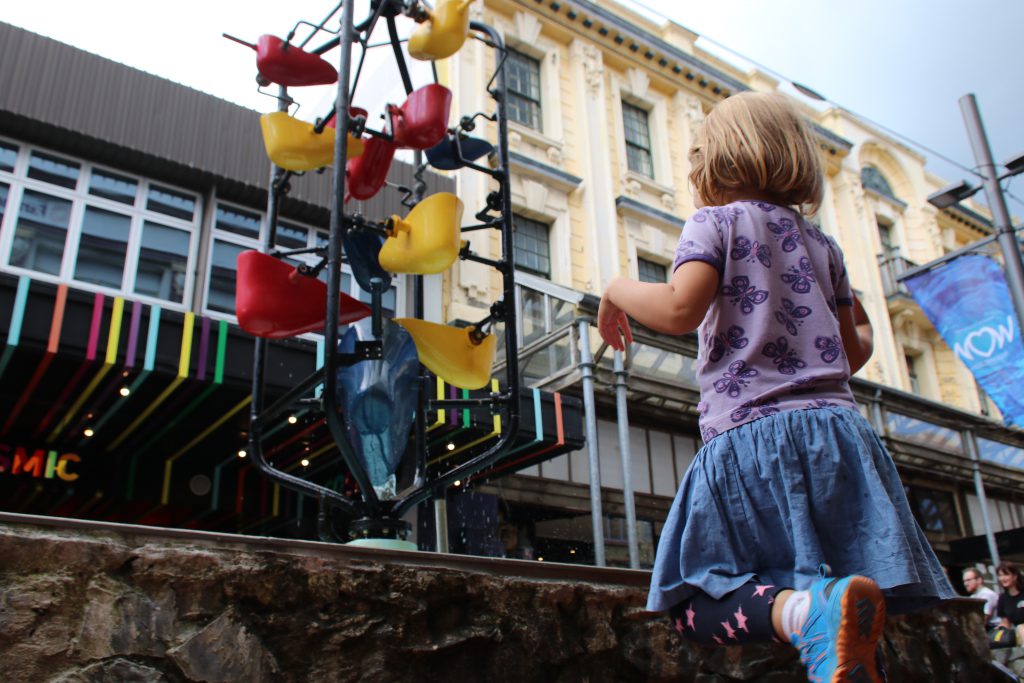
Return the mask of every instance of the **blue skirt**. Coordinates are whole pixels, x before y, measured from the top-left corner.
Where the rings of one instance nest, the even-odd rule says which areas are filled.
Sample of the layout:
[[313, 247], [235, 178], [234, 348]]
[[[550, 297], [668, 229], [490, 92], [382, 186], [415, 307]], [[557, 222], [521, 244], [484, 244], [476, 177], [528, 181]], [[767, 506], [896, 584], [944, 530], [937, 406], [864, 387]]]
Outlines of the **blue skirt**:
[[828, 563], [837, 577], [856, 573], [874, 579], [883, 590], [890, 613], [902, 613], [956, 596], [930, 545], [913, 516], [894, 463], [868, 422], [854, 409], [829, 407], [781, 412], [728, 430], [710, 441], [699, 452], [684, 477], [661, 534], [647, 606], [650, 611], [664, 611], [700, 590], [718, 599], [755, 577], [761, 583], [803, 590], [818, 578], [818, 565]]

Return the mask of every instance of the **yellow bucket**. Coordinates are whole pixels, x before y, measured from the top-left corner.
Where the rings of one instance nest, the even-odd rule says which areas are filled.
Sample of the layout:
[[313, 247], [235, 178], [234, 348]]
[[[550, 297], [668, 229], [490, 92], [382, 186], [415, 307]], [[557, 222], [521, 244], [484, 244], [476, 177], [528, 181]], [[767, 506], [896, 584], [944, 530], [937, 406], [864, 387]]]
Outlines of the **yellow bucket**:
[[461, 48], [467, 37], [469, 30], [469, 10], [472, 0], [439, 0], [436, 6], [430, 14], [430, 19], [415, 30], [410, 37], [408, 44], [408, 51], [411, 57], [421, 60], [434, 60], [448, 58]]
[[447, 270], [458, 257], [460, 246], [460, 228], [464, 204], [454, 194], [441, 192], [426, 198], [413, 208], [405, 219], [393, 215], [391, 221], [391, 235], [385, 241], [379, 255], [380, 266], [389, 272], [415, 274], [436, 274]]
[[475, 343], [471, 335], [473, 327], [460, 328], [411, 318], [402, 318], [393, 320], [408, 331], [415, 343], [420, 362], [447, 383], [459, 388], [472, 390], [485, 387], [489, 382], [496, 352], [496, 335], [488, 334], [480, 343]]
[[[262, 115], [260, 121], [267, 155], [275, 165], [288, 170], [297, 172], [314, 170], [332, 164], [334, 160], [335, 129], [325, 128], [319, 135], [315, 132], [313, 124], [296, 119], [285, 112], [278, 111]], [[349, 136], [347, 153], [350, 158], [362, 154], [364, 144], [363, 140]]]

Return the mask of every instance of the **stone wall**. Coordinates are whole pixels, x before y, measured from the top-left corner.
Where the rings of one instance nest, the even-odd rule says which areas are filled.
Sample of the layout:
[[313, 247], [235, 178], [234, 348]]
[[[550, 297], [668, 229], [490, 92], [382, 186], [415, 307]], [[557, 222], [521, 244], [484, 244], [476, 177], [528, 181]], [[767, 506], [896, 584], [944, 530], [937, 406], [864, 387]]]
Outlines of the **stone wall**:
[[[454, 681], [508, 682], [743, 681], [782, 683], [806, 680], [794, 650], [779, 645], [704, 650], [682, 642], [661, 616], [643, 611], [647, 573], [540, 563], [349, 548], [319, 543], [250, 538], [0, 515], [0, 680], [6, 683], [257, 682]], [[892, 682], [988, 681], [988, 654], [978, 604], [964, 599], [924, 613], [889, 620], [884, 648]]]

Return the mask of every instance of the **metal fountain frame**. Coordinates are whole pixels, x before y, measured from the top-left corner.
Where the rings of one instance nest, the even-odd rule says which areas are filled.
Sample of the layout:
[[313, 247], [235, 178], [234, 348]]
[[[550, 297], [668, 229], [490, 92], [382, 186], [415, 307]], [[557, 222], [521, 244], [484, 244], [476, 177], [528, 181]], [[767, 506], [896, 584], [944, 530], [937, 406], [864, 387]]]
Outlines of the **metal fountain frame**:
[[[496, 104], [495, 113], [464, 116], [450, 131], [458, 142], [460, 132], [472, 130], [478, 115], [497, 123], [496, 168], [463, 161], [463, 167], [489, 175], [500, 187], [487, 197], [487, 206], [474, 215], [480, 223], [460, 228], [462, 232], [485, 229], [501, 229], [502, 256], [498, 261], [478, 256], [463, 246], [458, 257], [496, 268], [502, 275], [502, 296], [475, 328], [504, 324], [504, 389], [479, 398], [428, 399], [430, 377], [421, 369], [419, 380], [419, 404], [414, 425], [415, 470], [412, 484], [391, 500], [378, 497], [350, 441], [338, 411], [337, 374], [340, 367], [382, 359], [382, 283], [376, 278], [371, 291], [373, 340], [357, 343], [354, 353], [339, 353], [339, 309], [343, 246], [349, 229], [368, 226], [363, 217], [344, 213], [348, 133], [384, 136], [388, 134], [367, 129], [363, 117], [337, 116], [335, 141], [330, 236], [326, 250], [274, 250], [281, 199], [287, 193], [292, 173], [272, 164], [267, 206], [269, 229], [260, 251], [282, 257], [315, 251], [323, 259], [316, 268], [299, 268], [300, 274], [316, 277], [326, 262], [328, 278], [324, 337], [325, 345], [324, 364], [269, 406], [265, 406], [265, 373], [268, 339], [256, 337], [253, 358], [253, 383], [248, 448], [254, 463], [264, 475], [301, 494], [310, 495], [319, 501], [319, 533], [322, 540], [331, 540], [330, 511], [339, 512], [350, 519], [350, 537], [403, 539], [409, 526], [401, 517], [413, 506], [434, 497], [441, 497], [448, 486], [496, 463], [511, 444], [519, 426], [520, 400], [510, 179], [507, 136], [505, 63], [507, 52], [500, 34], [488, 25], [471, 20], [468, 37], [478, 40], [497, 52], [497, 67], [486, 89]], [[361, 498], [350, 498], [334, 490], [275, 468], [264, 455], [263, 442], [266, 428], [295, 405], [319, 407], [345, 464], [357, 484]], [[379, 19], [384, 18], [407, 95], [413, 90], [394, 20], [401, 13], [420, 23], [429, 16], [418, 0], [372, 0], [370, 16], [357, 26], [354, 22], [354, 1], [342, 2], [318, 25], [300, 22], [315, 29], [300, 49], [342, 9], [339, 34], [311, 53], [320, 55], [339, 47], [337, 94], [333, 111], [315, 125], [316, 132], [321, 132], [336, 112], [348, 112], [368, 48], [369, 39]], [[504, 413], [501, 435], [483, 452], [429, 481], [427, 471], [426, 412], [452, 408], [487, 408]], [[417, 185], [402, 202], [410, 206], [421, 200], [425, 185], [419, 178], [426, 167], [417, 151]], [[424, 308], [422, 275], [414, 275], [414, 316], [422, 319]], [[277, 96], [280, 111], [286, 111], [293, 102], [282, 85]], [[363, 48], [350, 91], [353, 46]], [[294, 28], [285, 41], [289, 44], [295, 33]]]

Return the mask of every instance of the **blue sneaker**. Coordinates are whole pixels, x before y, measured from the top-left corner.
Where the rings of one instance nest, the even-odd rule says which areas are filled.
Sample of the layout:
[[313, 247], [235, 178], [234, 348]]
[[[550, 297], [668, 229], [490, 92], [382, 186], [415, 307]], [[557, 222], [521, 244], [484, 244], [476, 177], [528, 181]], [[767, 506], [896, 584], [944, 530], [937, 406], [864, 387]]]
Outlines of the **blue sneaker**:
[[876, 664], [876, 645], [883, 632], [885, 621], [885, 605], [881, 591], [875, 582], [865, 577], [854, 575], [840, 579], [828, 578], [830, 571], [823, 565], [822, 578], [810, 587], [811, 599], [807, 617], [799, 632], [791, 634], [791, 641], [800, 651], [801, 660], [808, 669], [808, 679], [813, 683], [882, 683]]

